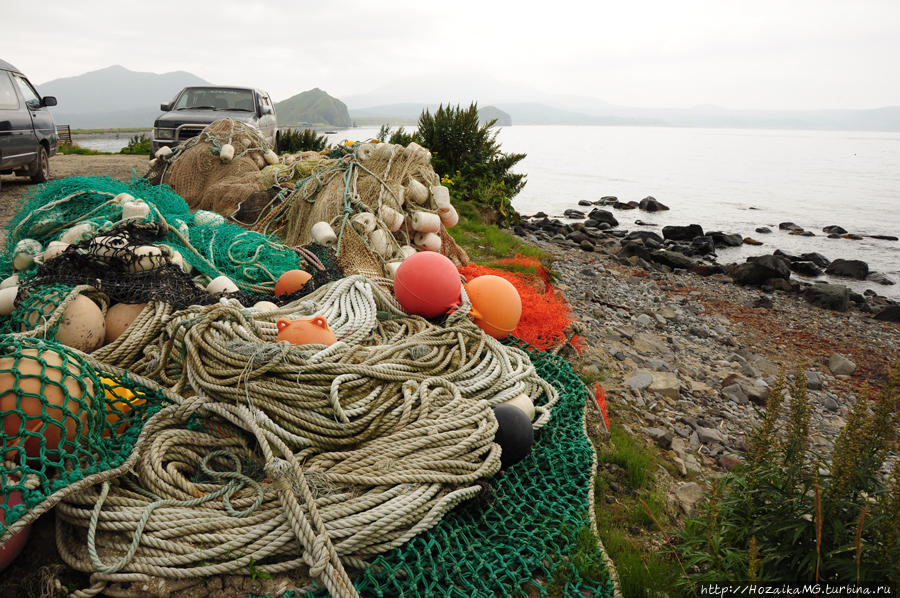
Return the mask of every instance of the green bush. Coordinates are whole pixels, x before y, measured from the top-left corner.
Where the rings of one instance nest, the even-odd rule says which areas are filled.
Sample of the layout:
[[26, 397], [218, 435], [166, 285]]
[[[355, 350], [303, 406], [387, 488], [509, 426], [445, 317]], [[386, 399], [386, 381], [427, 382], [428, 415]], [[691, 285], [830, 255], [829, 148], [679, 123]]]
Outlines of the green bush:
[[[881, 473], [888, 450], [897, 437], [899, 368], [895, 368], [883, 390], [873, 404], [865, 390], [855, 403], [834, 446], [830, 465], [809, 451], [809, 410], [804, 372], [798, 371], [789, 389], [782, 372], [769, 397], [762, 423], [752, 434], [745, 466], [717, 481], [700, 514], [686, 522], [678, 549], [693, 582], [713, 582], [722, 580], [863, 582], [888, 581], [900, 585], [900, 462], [896, 462], [889, 477]], [[785, 429], [780, 429], [777, 419], [789, 390], [788, 421]]]
[[58, 153], [64, 155], [107, 155], [110, 153], [82, 147], [75, 143], [63, 143], [58, 146]]
[[511, 168], [524, 158], [525, 154], [503, 153], [496, 139], [498, 132], [493, 126], [496, 120], [482, 124], [479, 119], [476, 102], [466, 108], [440, 105], [433, 115], [429, 110], [423, 111], [419, 118], [417, 131], [407, 134], [402, 127], [391, 134], [389, 128], [384, 124], [379, 132], [379, 139], [406, 145], [413, 141], [429, 149], [433, 156], [432, 163], [435, 170], [442, 178], [442, 184], [448, 187], [453, 201], [470, 200], [489, 206], [498, 213], [503, 224], [507, 224], [518, 218], [511, 205], [512, 198], [525, 186], [525, 175], [510, 172]]
[[121, 154], [149, 155], [151, 148], [151, 139], [143, 134], [131, 136], [128, 145], [120, 150]]
[[289, 129], [279, 131], [278, 151], [281, 153], [293, 153], [303, 151], [322, 151], [326, 149], [328, 145], [328, 141], [326, 136], [317, 134], [313, 129], [305, 128], [301, 130]]

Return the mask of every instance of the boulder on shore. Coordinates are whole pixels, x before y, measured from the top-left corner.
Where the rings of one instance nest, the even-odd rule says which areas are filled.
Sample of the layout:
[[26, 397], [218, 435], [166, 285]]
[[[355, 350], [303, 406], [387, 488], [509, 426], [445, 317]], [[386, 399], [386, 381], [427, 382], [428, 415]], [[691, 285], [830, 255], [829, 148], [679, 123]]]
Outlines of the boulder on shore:
[[814, 284], [807, 288], [803, 294], [807, 301], [814, 306], [841, 312], [846, 312], [849, 308], [849, 289], [843, 285], [823, 284]]
[[704, 235], [702, 227], [698, 224], [692, 224], [685, 226], [678, 226], [672, 225], [663, 227], [662, 231], [664, 239], [678, 241], [690, 241], [697, 237]]
[[825, 271], [828, 274], [838, 276], [854, 278], [858, 280], [864, 280], [869, 272], [869, 268], [866, 262], [859, 260], [834, 259], [828, 266]]
[[669, 208], [651, 196], [647, 196], [639, 202], [638, 207], [642, 210], [653, 212], [660, 211], [669, 210]]
[[600, 223], [607, 223], [612, 227], [616, 227], [620, 224], [618, 221], [610, 211], [597, 208], [595, 208], [587, 215], [590, 219]]

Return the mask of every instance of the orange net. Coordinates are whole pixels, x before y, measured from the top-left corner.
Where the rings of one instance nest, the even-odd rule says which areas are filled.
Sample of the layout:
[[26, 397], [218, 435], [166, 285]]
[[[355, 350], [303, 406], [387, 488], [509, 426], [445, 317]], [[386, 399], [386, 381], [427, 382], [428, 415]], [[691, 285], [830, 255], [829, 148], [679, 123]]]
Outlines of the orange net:
[[[571, 323], [570, 307], [560, 291], [554, 288], [550, 282], [550, 272], [535, 259], [520, 255], [516, 257], [500, 260], [495, 265], [505, 266], [513, 270], [472, 264], [458, 267], [459, 272], [469, 281], [482, 275], [494, 275], [502, 277], [514, 285], [522, 299], [522, 315], [518, 325], [511, 334], [544, 351], [561, 345], [568, 340], [566, 331]], [[577, 347], [578, 338], [569, 340]]]

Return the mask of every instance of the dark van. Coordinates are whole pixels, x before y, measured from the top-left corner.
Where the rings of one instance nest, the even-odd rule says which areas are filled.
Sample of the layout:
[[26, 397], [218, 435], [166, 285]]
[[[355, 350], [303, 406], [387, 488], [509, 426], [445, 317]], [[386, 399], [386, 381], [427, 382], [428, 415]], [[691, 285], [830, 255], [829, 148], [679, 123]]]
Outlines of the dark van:
[[51, 96], [41, 97], [23, 74], [16, 68], [7, 62], [0, 60], [0, 174], [14, 173], [20, 176], [29, 176], [33, 182], [45, 182], [50, 176], [49, 158], [57, 152], [58, 138], [52, 115], [46, 107], [57, 105], [56, 98]]

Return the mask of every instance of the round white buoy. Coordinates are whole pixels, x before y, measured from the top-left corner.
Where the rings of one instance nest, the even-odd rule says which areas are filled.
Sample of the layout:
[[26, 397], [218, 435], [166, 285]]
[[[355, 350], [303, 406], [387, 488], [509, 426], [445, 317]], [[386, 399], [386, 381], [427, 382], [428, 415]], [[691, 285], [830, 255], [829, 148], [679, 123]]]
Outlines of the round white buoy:
[[211, 294], [224, 293], [230, 293], [237, 292], [239, 289], [231, 279], [226, 276], [222, 275], [211, 280], [206, 288], [207, 292]]
[[532, 422], [535, 418], [535, 409], [532, 399], [526, 394], [522, 393], [511, 399], [502, 403], [502, 404], [515, 406], [523, 411]]
[[424, 233], [420, 232], [415, 234], [414, 241], [416, 246], [423, 250], [438, 252], [440, 251], [442, 244], [440, 236], [432, 232]]
[[409, 245], [404, 245], [399, 248], [399, 253], [403, 260], [419, 252], [416, 248]]
[[400, 229], [404, 221], [404, 217], [403, 214], [387, 205], [382, 205], [379, 209], [379, 218], [391, 232], [395, 232]]
[[368, 241], [371, 247], [376, 253], [385, 258], [390, 256], [393, 252], [393, 248], [390, 242], [389, 235], [387, 232], [381, 229], [377, 229], [368, 235]]
[[436, 233], [440, 231], [441, 218], [437, 214], [423, 211], [417, 211], [412, 213], [411, 218], [412, 227], [415, 231], [423, 233]]
[[439, 216], [442, 224], [447, 228], [451, 228], [457, 224], [459, 220], [458, 214], [455, 208], [452, 205], [442, 211], [439, 209]]
[[230, 144], [224, 144], [220, 149], [219, 155], [220, 159], [223, 163], [229, 163], [233, 160], [235, 153], [234, 147]]
[[429, 194], [428, 188], [416, 179], [410, 179], [406, 187], [404, 194], [405, 198], [412, 201], [417, 204], [422, 205], [427, 201]]
[[451, 206], [450, 196], [448, 188], [440, 185], [430, 187], [430, 192], [439, 213], [441, 208], [447, 208]]
[[362, 235], [367, 235], [376, 229], [376, 220], [375, 215], [369, 212], [359, 212], [361, 213], [354, 214], [351, 219], [351, 223], [357, 232]]
[[331, 226], [327, 222], [321, 221], [314, 224], [311, 230], [312, 237], [315, 243], [328, 247], [331, 247], [337, 244], [337, 237]]

